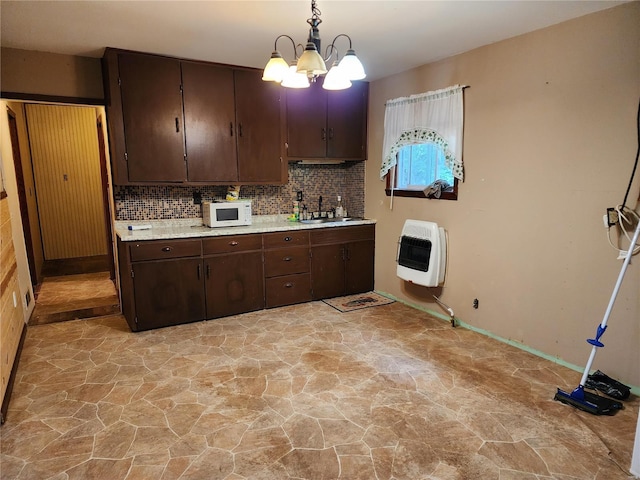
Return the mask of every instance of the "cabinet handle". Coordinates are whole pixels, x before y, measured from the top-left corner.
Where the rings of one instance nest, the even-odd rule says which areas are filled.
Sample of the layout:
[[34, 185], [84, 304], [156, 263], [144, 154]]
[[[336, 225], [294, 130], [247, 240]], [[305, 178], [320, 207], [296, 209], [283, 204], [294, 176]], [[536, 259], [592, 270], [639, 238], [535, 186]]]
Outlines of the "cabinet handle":
[[329, 139], [333, 139], [334, 135], [334, 130], [335, 129], [331, 128], [329, 130]]
[[321, 138], [322, 140], [326, 140], [326, 130], [327, 129], [323, 128], [321, 130]]
[[233, 131], [233, 122], [230, 122], [230, 135], [232, 138], [234, 134]]
[[201, 267], [199, 263], [197, 266], [197, 278], [200, 279], [201, 279]]
[[239, 123], [238, 126], [238, 133], [239, 137], [242, 137], [243, 135], [242, 127], [242, 123]]
[[210, 279], [211, 268], [209, 263], [208, 265], [207, 263], [206, 268], [206, 278], [209, 279]]
[[180, 132], [179, 120], [177, 116], [175, 119], [175, 125], [177, 134], [178, 133]]
[[293, 283], [289, 282], [283, 285], [287, 288], [292, 288], [294, 286]]
[[292, 260], [292, 257], [288, 256], [284, 257], [283, 256], [283, 261], [288, 262]]
[[166, 246], [162, 248], [162, 251], [165, 252], [171, 252], [173, 248], [170, 246]]
[[285, 238], [284, 236], [284, 241], [288, 242], [292, 240], [292, 237], [288, 236], [286, 236]]
[[232, 241], [228, 243], [230, 244], [229, 245], [233, 247], [238, 245], [239, 243], [236, 241]]

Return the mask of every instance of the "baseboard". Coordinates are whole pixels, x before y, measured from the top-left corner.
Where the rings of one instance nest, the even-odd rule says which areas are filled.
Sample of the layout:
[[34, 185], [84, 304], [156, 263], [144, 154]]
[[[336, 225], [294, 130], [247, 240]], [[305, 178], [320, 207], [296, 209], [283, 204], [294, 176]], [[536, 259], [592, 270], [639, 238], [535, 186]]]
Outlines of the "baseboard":
[[18, 346], [7, 386], [0, 410], [0, 425], [4, 424], [5, 420], [6, 420], [9, 403], [13, 388], [21, 354], [26, 336], [27, 332], [27, 326], [26, 322], [23, 326], [20, 339]]

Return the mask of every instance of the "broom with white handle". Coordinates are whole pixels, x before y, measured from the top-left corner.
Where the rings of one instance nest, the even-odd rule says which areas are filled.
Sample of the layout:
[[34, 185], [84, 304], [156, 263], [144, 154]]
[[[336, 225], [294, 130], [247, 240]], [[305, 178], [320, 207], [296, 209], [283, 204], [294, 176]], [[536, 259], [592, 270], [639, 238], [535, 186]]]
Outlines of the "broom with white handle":
[[623, 407], [620, 402], [584, 391], [584, 386], [586, 382], [598, 348], [605, 346], [600, 340], [606, 329], [608, 320], [627, 269], [634, 252], [640, 232], [640, 220], [636, 228], [607, 308], [602, 321], [598, 326], [595, 338], [586, 341], [593, 346], [579, 385], [571, 394], [558, 389], [554, 399], [570, 405], [593, 414], [612, 414]]

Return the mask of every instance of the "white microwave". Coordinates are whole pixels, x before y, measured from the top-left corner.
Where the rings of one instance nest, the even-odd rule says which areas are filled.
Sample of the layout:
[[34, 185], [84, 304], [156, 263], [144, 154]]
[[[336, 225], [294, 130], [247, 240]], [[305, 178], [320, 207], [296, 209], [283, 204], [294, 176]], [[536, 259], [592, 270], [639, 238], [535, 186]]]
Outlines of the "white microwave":
[[246, 225], [251, 225], [252, 221], [251, 204], [251, 200], [244, 200], [226, 201], [223, 200], [214, 202], [203, 202], [203, 224], [209, 227], [226, 227]]

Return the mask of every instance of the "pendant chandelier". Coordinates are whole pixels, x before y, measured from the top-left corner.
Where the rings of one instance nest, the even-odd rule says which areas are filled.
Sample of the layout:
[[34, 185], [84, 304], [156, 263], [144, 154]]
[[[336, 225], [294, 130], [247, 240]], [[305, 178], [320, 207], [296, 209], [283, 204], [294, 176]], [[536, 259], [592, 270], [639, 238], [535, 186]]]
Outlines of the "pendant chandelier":
[[[311, 82], [315, 82], [318, 76], [326, 74], [323, 84], [323, 88], [329, 90], [340, 90], [350, 88], [352, 80], [362, 80], [366, 75], [363, 66], [352, 48], [351, 38], [343, 33], [336, 36], [326, 50], [324, 59], [321, 55], [321, 42], [318, 27], [322, 21], [320, 17], [321, 13], [316, 4], [316, 0], [311, 0], [312, 17], [306, 20], [310, 26], [309, 35], [305, 48], [300, 44], [296, 45], [293, 39], [287, 35], [279, 35], [274, 42], [274, 50], [264, 70], [262, 80], [276, 82], [287, 88], [308, 88]], [[288, 64], [277, 49], [278, 40], [284, 37], [289, 39], [293, 46], [295, 60]], [[341, 61], [339, 57], [339, 53], [335, 45], [336, 41], [343, 36], [349, 41], [349, 46]], [[326, 63], [333, 58], [333, 62], [330, 70], [327, 70]], [[303, 48], [302, 54], [298, 57], [298, 47]]]

